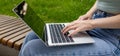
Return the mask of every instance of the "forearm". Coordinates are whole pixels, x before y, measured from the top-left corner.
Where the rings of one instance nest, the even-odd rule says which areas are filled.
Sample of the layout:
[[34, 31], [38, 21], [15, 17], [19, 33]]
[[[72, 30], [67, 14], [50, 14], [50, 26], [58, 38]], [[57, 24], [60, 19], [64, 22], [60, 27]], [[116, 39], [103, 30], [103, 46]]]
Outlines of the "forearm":
[[92, 8], [85, 14], [91, 15], [95, 14], [94, 13], [97, 9], [97, 1], [96, 1]]
[[103, 28], [116, 29], [120, 29], [120, 14], [115, 16], [105, 18], [97, 19], [92, 20], [91, 24], [92, 24], [94, 28]]

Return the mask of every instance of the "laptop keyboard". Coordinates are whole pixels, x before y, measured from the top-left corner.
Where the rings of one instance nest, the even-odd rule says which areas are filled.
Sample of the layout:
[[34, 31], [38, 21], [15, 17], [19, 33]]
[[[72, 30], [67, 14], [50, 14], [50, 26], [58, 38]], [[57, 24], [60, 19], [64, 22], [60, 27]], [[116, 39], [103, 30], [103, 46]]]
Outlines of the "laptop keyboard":
[[73, 37], [66, 36], [70, 33], [66, 32], [68, 33], [64, 34], [60, 31], [66, 26], [63, 24], [51, 24], [49, 25], [51, 37], [52, 39], [52, 43], [61, 43], [74, 42], [72, 38]]

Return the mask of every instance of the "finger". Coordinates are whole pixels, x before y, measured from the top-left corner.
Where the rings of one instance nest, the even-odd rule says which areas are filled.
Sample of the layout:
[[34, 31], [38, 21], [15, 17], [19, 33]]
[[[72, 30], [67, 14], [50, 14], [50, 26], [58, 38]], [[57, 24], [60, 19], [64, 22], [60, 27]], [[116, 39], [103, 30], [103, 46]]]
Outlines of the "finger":
[[73, 27], [70, 27], [63, 31], [63, 34], [69, 31], [70, 30], [72, 30], [76, 28], [76, 26], [71, 26]]
[[84, 16], [83, 16], [79, 19], [81, 20], [85, 20], [89, 18], [85, 16]]
[[63, 28], [61, 32], [63, 32], [70, 26], [67, 26]]
[[71, 23], [70, 24], [63, 28], [61, 32], [63, 32], [68, 28], [74, 25], [75, 24]]
[[83, 15], [82, 17], [81, 15], [80, 20], [84, 19]]
[[75, 26], [68, 26], [70, 27], [66, 27], [65, 30], [64, 28], [62, 32], [65, 33], [70, 30], [73, 29], [74, 29]]
[[81, 16], [77, 19], [80, 20], [82, 20], [80, 19], [84, 16]]
[[84, 20], [88, 18], [85, 17], [81, 17], [80, 20]]
[[77, 29], [73, 31], [73, 32], [68, 35], [68, 36], [72, 36], [78, 33], [79, 31], [80, 33], [80, 29], [78, 27]]
[[66, 33], [68, 31], [76, 28], [78, 21], [76, 20], [74, 21], [64, 28], [63, 27], [62, 33]]

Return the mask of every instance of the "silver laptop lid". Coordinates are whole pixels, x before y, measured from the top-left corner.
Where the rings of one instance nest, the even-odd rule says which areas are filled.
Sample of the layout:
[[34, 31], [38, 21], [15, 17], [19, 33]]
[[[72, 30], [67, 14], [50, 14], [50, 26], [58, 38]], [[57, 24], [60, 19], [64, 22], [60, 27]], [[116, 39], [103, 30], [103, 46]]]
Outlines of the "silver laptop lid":
[[12, 10], [27, 24], [39, 37], [40, 38], [45, 42], [45, 39], [43, 34], [44, 32], [44, 28], [45, 24], [43, 20], [38, 16], [37, 15], [29, 5], [24, 1], [22, 2]]

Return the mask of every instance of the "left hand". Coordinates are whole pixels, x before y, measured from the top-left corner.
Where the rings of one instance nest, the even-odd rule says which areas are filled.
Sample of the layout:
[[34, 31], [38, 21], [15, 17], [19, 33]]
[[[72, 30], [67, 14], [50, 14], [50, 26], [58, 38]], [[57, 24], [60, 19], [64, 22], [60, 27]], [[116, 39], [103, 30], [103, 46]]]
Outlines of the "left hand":
[[72, 36], [78, 33], [79, 32], [80, 32], [93, 29], [94, 28], [91, 23], [93, 21], [91, 20], [77, 20], [70, 23], [70, 24], [63, 28], [62, 33], [64, 34], [69, 31], [72, 30], [74, 31], [67, 36]]

